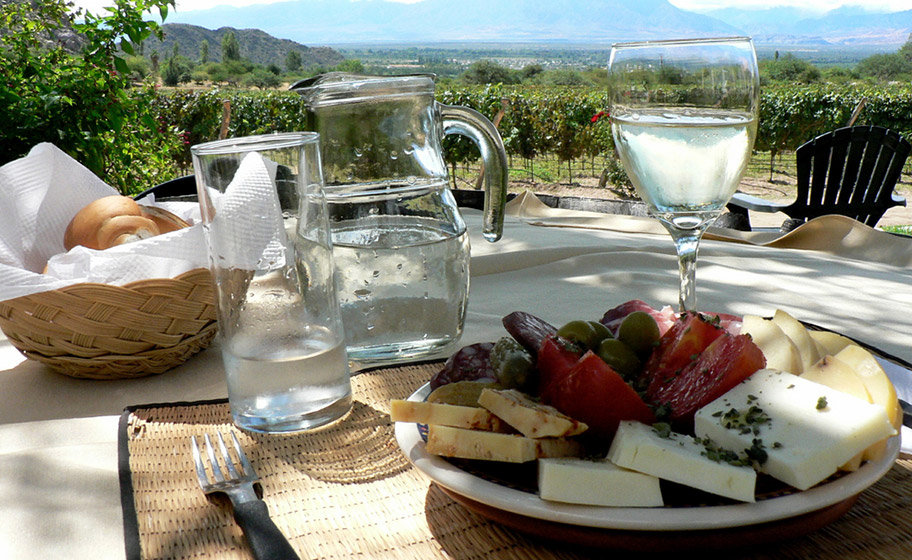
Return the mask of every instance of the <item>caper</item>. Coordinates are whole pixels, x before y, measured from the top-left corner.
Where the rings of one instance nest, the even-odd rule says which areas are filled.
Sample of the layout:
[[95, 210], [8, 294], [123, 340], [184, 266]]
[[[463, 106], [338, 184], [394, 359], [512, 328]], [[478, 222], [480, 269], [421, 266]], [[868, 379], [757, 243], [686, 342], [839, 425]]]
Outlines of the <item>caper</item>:
[[659, 328], [654, 318], [648, 313], [641, 311], [635, 311], [626, 316], [618, 328], [617, 338], [629, 346], [637, 355], [642, 356], [648, 354], [653, 348], [660, 338]]
[[559, 328], [557, 332], [558, 336], [575, 343], [587, 349], [592, 347], [592, 341], [596, 338], [596, 333], [594, 328], [589, 321], [581, 320], [572, 320]]
[[508, 388], [525, 389], [531, 382], [534, 372], [533, 358], [517, 341], [508, 337], [504, 337], [497, 341], [491, 351], [490, 358], [491, 366], [500, 384]]
[[636, 376], [640, 371], [642, 364], [639, 358], [633, 350], [625, 343], [617, 339], [610, 338], [602, 341], [599, 346], [596, 353], [600, 358], [610, 366], [619, 374], [626, 379]]
[[504, 388], [500, 384], [490, 380], [482, 381], [461, 381], [445, 384], [432, 391], [427, 398], [427, 402], [466, 406], [479, 407], [478, 399], [483, 389], [487, 388], [496, 389], [500, 389]]

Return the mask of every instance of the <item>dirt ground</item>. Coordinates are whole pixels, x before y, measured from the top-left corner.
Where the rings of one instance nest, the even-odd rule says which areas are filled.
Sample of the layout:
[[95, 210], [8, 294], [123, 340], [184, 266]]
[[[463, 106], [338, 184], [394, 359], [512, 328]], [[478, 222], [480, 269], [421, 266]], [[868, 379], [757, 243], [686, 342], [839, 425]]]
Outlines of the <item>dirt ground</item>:
[[[516, 191], [529, 190], [538, 193], [596, 198], [605, 198], [616, 199], [620, 197], [609, 189], [599, 188], [597, 178], [583, 178], [573, 185], [520, 182], [511, 184], [511, 192]], [[776, 202], [787, 202], [795, 198], [795, 184], [787, 178], [775, 178], [773, 182], [754, 178], [743, 179], [739, 191]], [[878, 223], [878, 226], [903, 226], [912, 225], [912, 182], [904, 177], [905, 182], [898, 183], [894, 192], [910, 201], [907, 207], [898, 206], [889, 209]], [[780, 213], [773, 214], [750, 212], [751, 225], [755, 227], [778, 227], [788, 217]]]

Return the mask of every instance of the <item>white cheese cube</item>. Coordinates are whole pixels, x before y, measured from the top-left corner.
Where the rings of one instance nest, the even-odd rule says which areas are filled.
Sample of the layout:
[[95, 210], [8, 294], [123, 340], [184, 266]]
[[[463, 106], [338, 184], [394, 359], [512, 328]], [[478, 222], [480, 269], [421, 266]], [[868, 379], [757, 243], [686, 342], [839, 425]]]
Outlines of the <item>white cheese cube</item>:
[[739, 452], [759, 446], [768, 458], [758, 466], [760, 471], [801, 490], [812, 487], [835, 473], [837, 469], [873, 443], [895, 434], [883, 406], [876, 405], [792, 374], [767, 369], [758, 371], [720, 398], [699, 410], [695, 417], [695, 432], [699, 438], [709, 438], [722, 447]]
[[675, 433], [661, 435], [652, 427], [639, 422], [621, 421], [606, 458], [618, 466], [695, 488], [718, 495], [746, 502], [755, 502], [756, 473], [753, 468], [716, 461], [706, 456], [706, 447], [692, 437]]
[[545, 500], [588, 505], [624, 507], [660, 507], [664, 505], [658, 478], [619, 467], [606, 460], [590, 460], [570, 458], [558, 458], [556, 459], [540, 459], [538, 463], [538, 480], [540, 497]]

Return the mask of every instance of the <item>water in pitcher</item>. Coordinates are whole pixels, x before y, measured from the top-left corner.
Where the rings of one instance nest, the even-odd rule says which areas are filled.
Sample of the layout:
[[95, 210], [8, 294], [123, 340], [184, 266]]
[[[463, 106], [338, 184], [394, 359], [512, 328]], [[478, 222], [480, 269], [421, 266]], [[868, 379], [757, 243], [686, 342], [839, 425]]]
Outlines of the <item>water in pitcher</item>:
[[438, 219], [412, 215], [374, 215], [336, 223], [333, 227], [333, 251], [348, 354], [351, 359], [366, 362], [382, 362], [426, 355], [451, 348], [462, 334], [468, 295], [469, 243], [464, 224], [454, 230], [452, 222], [443, 227]]

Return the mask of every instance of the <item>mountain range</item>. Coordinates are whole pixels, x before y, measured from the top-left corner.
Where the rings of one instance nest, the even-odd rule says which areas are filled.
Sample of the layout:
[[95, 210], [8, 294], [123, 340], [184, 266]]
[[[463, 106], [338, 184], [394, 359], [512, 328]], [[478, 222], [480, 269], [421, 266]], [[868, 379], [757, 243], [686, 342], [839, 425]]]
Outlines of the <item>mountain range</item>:
[[892, 13], [875, 13], [859, 8], [839, 8], [818, 17], [802, 9], [776, 7], [760, 10], [733, 8], [698, 13], [677, 8], [665, 0], [428, 0], [407, 4], [375, 0], [289, 0], [238, 8], [226, 6], [196, 11], [172, 11], [166, 22], [191, 24], [211, 29], [222, 27], [249, 28], [251, 24], [271, 35], [309, 45], [328, 45], [380, 43], [512, 42], [546, 43], [550, 42], [607, 44], [615, 41], [743, 34], [754, 36], [756, 42], [818, 42], [847, 45], [901, 45], [912, 31], [912, 10]]
[[154, 37], [147, 38], [142, 48], [146, 54], [157, 52], [165, 58], [171, 54], [176, 44], [178, 53], [192, 60], [200, 60], [200, 45], [205, 40], [208, 44], [208, 61], [221, 62], [221, 41], [229, 31], [234, 33], [237, 40], [242, 58], [263, 65], [275, 64], [280, 67], [285, 67], [288, 52], [293, 50], [298, 52], [301, 58], [301, 66], [306, 69], [313, 67], [333, 67], [345, 59], [339, 52], [329, 47], [323, 46], [310, 47], [288, 39], [278, 39], [259, 29], [236, 29], [229, 27], [223, 27], [213, 30], [194, 25], [177, 23], [167, 23], [163, 25], [164, 37], [161, 41]]

